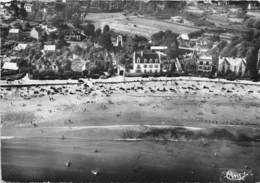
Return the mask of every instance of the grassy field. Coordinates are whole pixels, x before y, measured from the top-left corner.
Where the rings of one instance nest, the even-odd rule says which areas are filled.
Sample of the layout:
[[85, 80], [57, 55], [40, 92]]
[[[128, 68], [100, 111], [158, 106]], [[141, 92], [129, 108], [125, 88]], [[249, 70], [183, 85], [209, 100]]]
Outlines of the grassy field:
[[121, 32], [132, 34], [143, 35], [141, 36], [149, 37], [153, 34], [160, 31], [171, 30], [171, 31], [179, 34], [184, 33], [188, 33], [199, 30], [199, 29], [194, 27], [177, 24], [171, 23], [166, 21], [153, 19], [149, 18], [134, 16], [125, 16], [120, 13], [91, 13], [87, 15], [86, 20], [92, 21], [97, 27], [102, 27], [107, 24], [113, 29], [116, 31]]

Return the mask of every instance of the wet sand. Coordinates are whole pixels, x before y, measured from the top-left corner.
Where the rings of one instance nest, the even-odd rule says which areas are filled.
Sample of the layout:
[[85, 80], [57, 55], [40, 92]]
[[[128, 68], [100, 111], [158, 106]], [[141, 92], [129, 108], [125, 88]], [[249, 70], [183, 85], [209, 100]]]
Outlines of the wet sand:
[[[35, 139], [24, 139], [2, 140], [2, 172], [4, 180], [13, 181], [114, 181], [166, 181], [170, 182], [174, 181], [207, 182], [218, 182], [223, 168], [241, 168], [254, 170], [255, 180], [259, 180], [260, 166], [259, 168], [260, 160], [257, 156], [259, 153], [259, 143], [250, 143], [246, 142], [238, 144], [233, 142], [223, 140], [213, 141], [207, 141], [207, 144], [197, 141], [162, 142], [144, 141], [138, 142], [102, 141], [66, 139], [65, 140], [52, 138], [48, 139], [33, 138]], [[98, 175], [94, 175], [91, 171], [98, 171]], [[65, 165], [68, 161], [71, 163], [69, 167]]]

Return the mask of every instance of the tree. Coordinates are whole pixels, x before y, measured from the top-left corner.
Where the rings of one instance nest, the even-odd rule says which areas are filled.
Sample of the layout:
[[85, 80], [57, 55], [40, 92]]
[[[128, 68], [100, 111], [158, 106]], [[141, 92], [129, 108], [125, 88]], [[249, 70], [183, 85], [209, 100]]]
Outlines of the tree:
[[113, 46], [112, 45], [111, 36], [109, 32], [105, 32], [107, 33], [104, 33], [100, 36], [99, 43], [103, 48], [109, 50], [109, 51], [111, 50]]
[[94, 24], [90, 23], [87, 24], [87, 25], [83, 27], [84, 33], [85, 35], [90, 36], [95, 36], [95, 28]]
[[52, 17], [51, 23], [52, 25], [57, 27], [60, 28], [64, 25], [65, 20], [63, 16], [61, 14], [57, 14], [53, 19]]
[[97, 30], [96, 28], [95, 34], [97, 38], [101, 35], [102, 32], [100, 28], [98, 28]]
[[80, 28], [80, 26], [82, 22], [81, 23], [81, 18], [79, 14], [74, 14], [71, 19], [72, 24], [77, 28]]
[[55, 4], [55, 11], [57, 12], [61, 12], [65, 9], [66, 5], [65, 3], [57, 2]]
[[247, 67], [247, 68], [249, 72], [249, 74], [252, 79], [256, 79], [257, 77], [257, 58], [258, 50], [254, 47], [250, 47], [250, 49], [249, 47], [246, 55]]
[[24, 7], [24, 4], [26, 3], [22, 2], [21, 4], [21, 8], [19, 10], [19, 14], [21, 18], [26, 18], [27, 17], [27, 13]]
[[103, 34], [104, 34], [110, 31], [110, 27], [107, 25], [106, 24], [103, 28]]
[[15, 0], [13, 1], [11, 1], [10, 9], [13, 11], [13, 16], [17, 18], [19, 15], [19, 9], [17, 3], [17, 1]]

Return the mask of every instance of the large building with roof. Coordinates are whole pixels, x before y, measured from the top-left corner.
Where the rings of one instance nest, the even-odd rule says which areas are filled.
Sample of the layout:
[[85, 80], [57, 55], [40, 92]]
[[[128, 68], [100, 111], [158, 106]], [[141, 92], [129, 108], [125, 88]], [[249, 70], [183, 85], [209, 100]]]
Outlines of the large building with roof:
[[149, 52], [144, 52], [142, 51], [139, 53], [134, 52], [133, 55], [133, 72], [138, 73], [160, 73], [161, 69], [161, 62], [160, 57], [157, 53]]

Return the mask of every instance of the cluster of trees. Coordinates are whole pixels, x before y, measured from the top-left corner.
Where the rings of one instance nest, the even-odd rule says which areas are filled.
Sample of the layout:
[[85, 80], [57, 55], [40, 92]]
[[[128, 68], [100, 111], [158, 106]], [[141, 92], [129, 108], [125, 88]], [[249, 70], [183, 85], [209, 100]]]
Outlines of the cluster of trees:
[[260, 28], [260, 20], [255, 18], [249, 18], [245, 21], [245, 25], [249, 28], [254, 28], [259, 30]]
[[240, 37], [234, 37], [229, 44], [228, 42], [222, 41], [220, 45], [219, 43], [218, 53], [215, 53], [219, 56], [226, 57], [233, 57], [246, 58], [247, 63], [247, 67], [249, 75], [252, 79], [256, 79], [258, 77], [257, 72], [258, 51], [260, 48], [260, 37], [255, 35], [252, 31], [249, 31], [249, 32]]
[[15, 1], [11, 1], [11, 5], [10, 5], [8, 10], [13, 14], [11, 15], [15, 18], [18, 18], [23, 19], [27, 17], [27, 13], [24, 7], [25, 3], [23, 2], [17, 2], [17, 0], [13, 0]]
[[173, 16], [182, 10], [186, 4], [186, 2], [184, 1], [147, 1], [149, 2], [141, 1], [127, 1], [125, 6], [124, 9], [126, 11], [130, 13], [132, 12], [136, 13], [149, 15], [153, 15], [159, 18], [169, 18], [172, 16]]
[[160, 32], [153, 34], [151, 38], [152, 38], [153, 43], [156, 45], [160, 45], [167, 46], [168, 48], [166, 53], [169, 58], [175, 58], [179, 56], [180, 54], [179, 45], [177, 40], [178, 34], [174, 33], [171, 31], [164, 31], [166, 32], [161, 31]]

